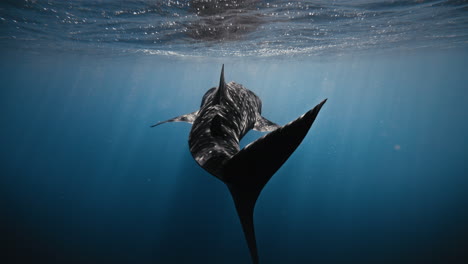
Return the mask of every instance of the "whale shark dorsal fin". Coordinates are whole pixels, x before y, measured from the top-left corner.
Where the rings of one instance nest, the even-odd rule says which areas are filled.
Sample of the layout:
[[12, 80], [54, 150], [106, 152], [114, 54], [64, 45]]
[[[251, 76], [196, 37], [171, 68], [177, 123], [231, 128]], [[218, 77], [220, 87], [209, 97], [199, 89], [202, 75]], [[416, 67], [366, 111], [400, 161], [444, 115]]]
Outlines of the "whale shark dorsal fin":
[[166, 123], [171, 122], [186, 122], [192, 124], [195, 120], [198, 115], [198, 109], [197, 111], [187, 114], [176, 117], [168, 120], [159, 122], [153, 125], [150, 126], [153, 127]]
[[270, 132], [280, 127], [280, 126], [262, 116], [259, 115], [257, 118], [256, 122], [253, 129], [257, 131], [264, 132]]
[[226, 98], [227, 95], [225, 79], [224, 78], [224, 65], [223, 63], [220, 78], [220, 82], [218, 88], [215, 93], [213, 101], [214, 104], [220, 104], [223, 98]]
[[297, 119], [267, 134], [248, 145], [227, 161], [223, 167], [223, 180], [228, 186], [236, 206], [237, 211], [239, 216], [252, 258], [253, 263], [259, 263], [253, 222], [253, 213], [256, 201], [260, 193], [265, 185], [276, 171], [283, 165], [300, 144], [308, 132], [321, 108], [326, 101], [326, 99], [319, 104]]

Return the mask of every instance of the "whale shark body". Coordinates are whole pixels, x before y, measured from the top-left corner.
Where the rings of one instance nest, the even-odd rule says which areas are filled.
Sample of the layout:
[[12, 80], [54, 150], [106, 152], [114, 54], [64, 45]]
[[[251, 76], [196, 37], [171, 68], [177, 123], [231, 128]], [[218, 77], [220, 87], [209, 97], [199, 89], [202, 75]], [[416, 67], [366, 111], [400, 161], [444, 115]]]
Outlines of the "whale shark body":
[[[225, 183], [232, 195], [248, 246], [253, 263], [259, 263], [253, 220], [253, 214], [256, 201], [262, 189], [272, 176], [284, 163], [300, 144], [309, 130], [326, 99], [297, 119], [283, 126], [279, 126], [261, 115], [262, 102], [253, 92], [234, 82], [225, 83], [223, 64], [219, 86], [209, 89], [203, 97], [200, 109], [194, 112], [180, 116], [152, 125], [152, 127], [169, 122], [187, 122], [193, 124], [188, 138], [191, 155], [201, 167]], [[239, 143], [243, 136], [252, 129], [269, 133], [246, 146], [241, 151]]]

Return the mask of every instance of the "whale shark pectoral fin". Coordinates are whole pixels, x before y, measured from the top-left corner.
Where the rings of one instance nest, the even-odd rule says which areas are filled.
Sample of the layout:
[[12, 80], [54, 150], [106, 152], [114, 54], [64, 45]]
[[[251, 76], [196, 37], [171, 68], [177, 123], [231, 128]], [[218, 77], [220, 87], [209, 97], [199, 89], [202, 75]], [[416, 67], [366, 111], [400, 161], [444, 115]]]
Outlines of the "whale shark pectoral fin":
[[262, 116], [259, 115], [257, 118], [256, 122], [253, 129], [257, 131], [264, 132], [268, 132], [278, 129], [276, 128], [280, 128], [280, 126]]
[[150, 126], [153, 127], [166, 123], [171, 122], [186, 122], [192, 124], [198, 115], [198, 109], [197, 111], [187, 114], [176, 117], [165, 121], [159, 122], [153, 125]]

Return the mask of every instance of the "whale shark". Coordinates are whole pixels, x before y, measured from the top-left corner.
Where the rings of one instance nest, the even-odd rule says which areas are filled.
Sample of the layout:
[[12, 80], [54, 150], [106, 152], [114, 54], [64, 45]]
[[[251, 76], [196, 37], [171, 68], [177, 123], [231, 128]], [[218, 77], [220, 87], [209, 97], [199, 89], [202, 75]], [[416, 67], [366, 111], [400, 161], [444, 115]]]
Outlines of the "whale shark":
[[[208, 172], [226, 184], [233, 199], [250, 253], [252, 263], [259, 264], [259, 259], [253, 221], [254, 209], [257, 199], [265, 185], [273, 175], [287, 160], [303, 140], [327, 99], [324, 100], [295, 120], [283, 126], [279, 126], [261, 115], [262, 102], [257, 95], [240, 84], [233, 82], [226, 83], [224, 77], [224, 66], [223, 64], [220, 79], [219, 86], [209, 89], [203, 96], [200, 108], [196, 111], [154, 124], [153, 127], [170, 122], [186, 122], [192, 124], [188, 141], [191, 154], [197, 163]], [[239, 143], [245, 134], [252, 129], [268, 133], [241, 149]]]

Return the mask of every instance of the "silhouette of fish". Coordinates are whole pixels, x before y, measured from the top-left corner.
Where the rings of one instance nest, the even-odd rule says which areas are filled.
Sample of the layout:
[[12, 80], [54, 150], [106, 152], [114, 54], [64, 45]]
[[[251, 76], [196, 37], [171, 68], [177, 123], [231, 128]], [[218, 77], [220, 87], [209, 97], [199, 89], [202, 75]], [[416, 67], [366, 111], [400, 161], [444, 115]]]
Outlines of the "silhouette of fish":
[[[253, 213], [258, 196], [265, 185], [272, 176], [283, 164], [295, 150], [303, 140], [317, 116], [326, 99], [297, 119], [283, 126], [279, 126], [261, 115], [262, 102], [253, 92], [234, 82], [225, 83], [223, 64], [219, 86], [209, 89], [203, 97], [200, 109], [194, 112], [180, 116], [152, 125], [152, 127], [169, 122], [187, 122], [192, 124], [189, 139], [189, 145], [192, 156], [201, 167], [225, 183], [229, 189], [235, 204], [250, 252], [253, 264], [259, 263], [253, 220]], [[259, 131], [270, 132], [240, 150], [239, 143], [243, 136], [251, 129]]]

